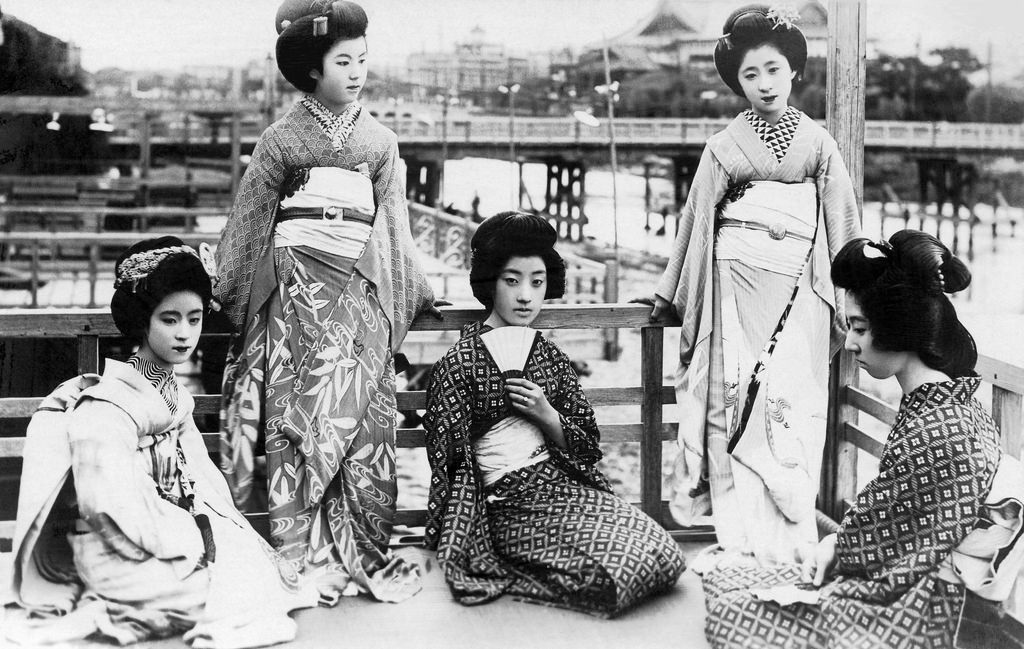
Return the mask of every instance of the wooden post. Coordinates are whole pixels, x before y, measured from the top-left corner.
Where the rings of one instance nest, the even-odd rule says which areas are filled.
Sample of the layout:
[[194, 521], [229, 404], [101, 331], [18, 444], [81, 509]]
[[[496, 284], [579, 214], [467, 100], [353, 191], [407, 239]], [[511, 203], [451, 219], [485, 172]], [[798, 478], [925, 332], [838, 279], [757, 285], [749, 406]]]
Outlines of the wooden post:
[[[230, 151], [231, 161], [231, 191], [232, 195], [236, 194], [239, 186], [241, 175], [241, 114], [237, 109], [232, 112], [230, 125], [231, 135], [231, 146]], [[236, 102], [241, 100], [242, 86], [242, 80], [241, 69], [235, 67], [232, 71], [232, 97]]]
[[[863, 163], [864, 159], [866, 27], [865, 12], [866, 0], [828, 0], [828, 35], [826, 100], [827, 127], [836, 142], [850, 174], [859, 206], [863, 204]], [[834, 519], [839, 520], [844, 512], [844, 502], [857, 494], [857, 448], [843, 438], [845, 422], [856, 422], [857, 410], [846, 404], [845, 385], [857, 385], [858, 369], [849, 353], [841, 351], [831, 365], [829, 388], [830, 400], [827, 421], [827, 434], [820, 488], [820, 508]]]
[[86, 373], [99, 373], [99, 336], [91, 334], [83, 334], [78, 336], [78, 370], [79, 374]]
[[140, 128], [140, 150], [139, 154], [140, 178], [148, 178], [151, 164], [151, 143], [152, 115], [148, 113], [143, 113]]
[[1012, 431], [1024, 432], [1024, 412], [1022, 412], [1022, 395], [995, 385], [992, 388], [992, 415], [999, 429], [1004, 432], [1001, 437], [1003, 451], [1020, 460], [1024, 436], [1017, 434], [1008, 434]]
[[641, 420], [643, 432], [640, 451], [641, 465], [641, 506], [643, 511], [663, 525], [661, 488], [662, 478], [662, 402], [661, 393], [663, 381], [664, 330], [660, 327], [641, 327], [641, 384], [643, 393], [641, 409]]

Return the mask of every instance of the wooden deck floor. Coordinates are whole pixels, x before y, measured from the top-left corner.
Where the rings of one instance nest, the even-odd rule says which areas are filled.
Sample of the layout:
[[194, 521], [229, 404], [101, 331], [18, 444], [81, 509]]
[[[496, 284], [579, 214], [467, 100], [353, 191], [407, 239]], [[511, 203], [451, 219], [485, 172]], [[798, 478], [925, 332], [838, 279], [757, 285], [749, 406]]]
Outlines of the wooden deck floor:
[[[708, 646], [704, 637], [704, 601], [698, 576], [686, 571], [673, 590], [646, 603], [614, 620], [604, 620], [577, 613], [520, 602], [507, 598], [483, 606], [465, 607], [453, 602], [433, 554], [417, 547], [405, 547], [398, 551], [419, 562], [424, 571], [423, 590], [410, 600], [399, 604], [381, 604], [362, 597], [345, 599], [335, 607], [304, 610], [294, 614], [300, 628], [295, 642], [276, 646], [291, 649], [322, 649], [338, 647], [365, 649], [637, 649], [674, 648], [701, 649]], [[178, 639], [132, 645], [141, 649], [185, 649], [186, 645]], [[0, 555], [0, 583], [6, 584], [11, 554]], [[682, 547], [688, 561], [704, 544], [683, 543]], [[99, 642], [79, 642], [74, 647], [100, 648], [112, 645]], [[16, 609], [6, 609], [9, 620], [19, 614]]]

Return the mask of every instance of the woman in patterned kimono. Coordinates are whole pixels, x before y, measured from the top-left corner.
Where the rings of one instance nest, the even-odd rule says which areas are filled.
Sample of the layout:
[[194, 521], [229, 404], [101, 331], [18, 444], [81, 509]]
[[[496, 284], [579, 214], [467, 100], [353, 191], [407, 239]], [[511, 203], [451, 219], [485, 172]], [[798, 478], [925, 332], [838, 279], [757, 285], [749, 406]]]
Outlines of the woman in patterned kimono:
[[[866, 485], [834, 534], [824, 537], [802, 565], [748, 570], [739, 567], [721, 568], [704, 576], [707, 611], [706, 634], [713, 647], [775, 647], [810, 648], [883, 647], [898, 649], [953, 647], [966, 589], [951, 565], [952, 552], [976, 526], [1001, 457], [997, 428], [973, 395], [980, 382], [973, 369], [978, 355], [972, 337], [959, 320], [946, 295], [966, 288], [971, 278], [965, 266], [931, 235], [909, 230], [895, 233], [888, 242], [851, 241], [837, 255], [831, 272], [836, 285], [846, 289], [847, 348], [861, 366], [874, 378], [896, 377], [903, 394], [896, 420], [881, 453], [878, 476]], [[772, 588], [799, 582], [822, 587], [802, 603], [780, 604], [789, 588]]]
[[563, 607], [605, 617], [617, 615], [653, 593], [672, 587], [686, 564], [676, 543], [657, 522], [611, 493], [610, 486], [595, 465], [600, 460], [599, 433], [594, 414], [565, 353], [529, 326], [539, 313], [543, 300], [561, 297], [565, 287], [565, 265], [553, 246], [558, 235], [545, 218], [509, 211], [484, 220], [472, 239], [471, 281], [474, 294], [489, 311], [484, 321], [464, 326], [460, 339], [435, 366], [430, 381], [424, 423], [431, 474], [425, 544], [436, 550], [452, 593], [461, 604], [481, 604], [507, 594], [527, 601]]
[[671, 509], [676, 520], [687, 525], [711, 511], [721, 552], [713, 560], [765, 564], [795, 562], [794, 548], [817, 540], [814, 510], [825, 432], [829, 359], [841, 343], [841, 311], [829, 276], [830, 258], [859, 231], [859, 213], [853, 187], [834, 140], [805, 114], [787, 104], [793, 80], [804, 70], [807, 43], [789, 14], [755, 4], [731, 14], [715, 50], [716, 65], [725, 84], [752, 104], [724, 130], [709, 138], [693, 180], [667, 267], [655, 288], [653, 318], [672, 308], [682, 321], [676, 391], [680, 419], [678, 437], [681, 448], [673, 478]]
[[[388, 552], [396, 499], [394, 435], [396, 420], [394, 356], [416, 314], [432, 308], [432, 292], [418, 263], [410, 230], [395, 135], [363, 110], [357, 98], [366, 77], [366, 15], [358, 5], [347, 1], [287, 0], [277, 14], [277, 60], [284, 77], [307, 94], [261, 136], [242, 181], [217, 252], [221, 282], [217, 294], [237, 332], [225, 371], [222, 423], [224, 465], [237, 502], [253, 508], [253, 479], [265, 480], [272, 544], [301, 569], [316, 575], [326, 593], [368, 593], [381, 601], [401, 601], [419, 590], [418, 570]], [[265, 472], [256, 460], [265, 448]]]
[[111, 312], [120, 332], [141, 346], [125, 363], [107, 358], [103, 376], [86, 374], [65, 382], [46, 398], [28, 427], [15, 536], [11, 590], [16, 602], [44, 620], [23, 625], [12, 623], [5, 631], [23, 644], [63, 642], [96, 634], [120, 644], [181, 634], [195, 647], [253, 647], [293, 640], [297, 629], [288, 611], [316, 605], [319, 595], [312, 585], [304, 587], [297, 573], [255, 532], [235, 506], [223, 477], [212, 461], [192, 418], [193, 398], [175, 379], [174, 365], [187, 361], [195, 350], [212, 295], [210, 278], [196, 251], [171, 236], [132, 245], [118, 260]]

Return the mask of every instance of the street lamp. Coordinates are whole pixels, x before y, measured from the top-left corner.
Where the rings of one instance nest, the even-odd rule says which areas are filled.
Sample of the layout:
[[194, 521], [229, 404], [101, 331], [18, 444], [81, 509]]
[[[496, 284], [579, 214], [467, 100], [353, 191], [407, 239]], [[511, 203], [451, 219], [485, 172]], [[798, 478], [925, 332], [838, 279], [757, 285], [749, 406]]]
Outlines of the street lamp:
[[617, 202], [617, 157], [614, 118], [614, 104], [618, 99], [619, 81], [611, 82], [609, 55], [607, 43], [603, 49], [603, 54], [605, 78], [605, 84], [595, 87], [595, 91], [606, 98], [607, 104], [610, 158], [612, 179], [613, 219], [613, 247], [617, 268], [619, 260], [618, 231]]
[[[507, 85], [503, 84], [498, 87], [499, 92], [503, 94], [507, 94], [509, 98], [509, 153], [510, 171], [512, 178], [510, 185], [514, 185], [516, 164], [515, 145], [514, 139], [515, 129], [515, 95], [520, 91], [521, 87], [519, 83], [511, 83]], [[511, 187], [512, 194], [511, 194], [513, 209], [518, 209], [519, 207], [516, 195], [518, 188]]]
[[449, 107], [458, 103], [458, 98], [451, 89], [442, 94], [436, 95], [436, 101], [441, 104], [442, 110], [441, 135], [441, 142], [442, 146], [441, 155], [441, 160], [439, 172], [439, 199], [442, 210], [445, 206], [445, 165], [448, 158], [448, 115]]

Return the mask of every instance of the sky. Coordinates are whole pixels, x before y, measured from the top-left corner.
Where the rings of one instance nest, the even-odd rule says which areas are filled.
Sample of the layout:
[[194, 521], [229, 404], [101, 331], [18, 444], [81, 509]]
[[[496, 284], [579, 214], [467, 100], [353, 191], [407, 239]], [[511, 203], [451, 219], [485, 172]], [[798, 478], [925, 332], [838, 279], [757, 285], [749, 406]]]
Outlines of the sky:
[[[2, 12], [12, 14], [55, 36], [75, 43], [82, 49], [82, 66], [91, 71], [110, 66], [137, 69], [175, 69], [187, 65], [241, 65], [271, 53], [276, 36], [272, 21], [280, 0], [0, 0]], [[568, 45], [576, 48], [621, 33], [651, 12], [659, 0], [365, 0], [362, 4], [369, 15], [370, 56], [386, 65], [402, 65], [409, 55], [419, 51], [450, 51], [454, 42], [467, 39], [474, 26], [483, 27], [488, 41], [505, 43], [514, 53], [544, 52]], [[867, 0], [867, 33], [879, 50], [895, 54], [912, 54], [918, 41], [922, 52], [951, 45], [968, 47], [984, 62], [990, 42], [993, 50], [993, 76], [998, 80], [1010, 78], [1024, 71], [1024, 39], [1021, 35], [1024, 13], [1023, 0]], [[688, 0], [697, 4], [708, 0]]]

